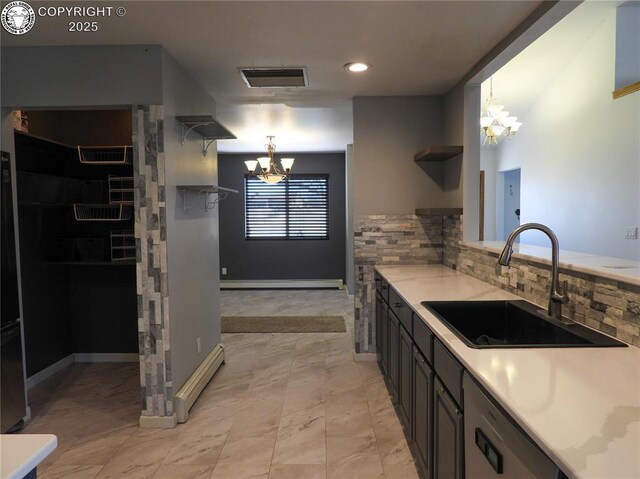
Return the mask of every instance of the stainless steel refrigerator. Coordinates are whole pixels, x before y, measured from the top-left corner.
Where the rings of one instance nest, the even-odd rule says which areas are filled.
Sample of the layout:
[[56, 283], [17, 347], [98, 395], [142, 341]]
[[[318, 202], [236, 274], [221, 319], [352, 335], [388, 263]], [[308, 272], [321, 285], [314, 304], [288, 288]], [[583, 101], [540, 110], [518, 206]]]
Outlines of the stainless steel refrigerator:
[[0, 432], [4, 433], [9, 432], [21, 427], [22, 421], [26, 414], [26, 400], [24, 378], [23, 354], [19, 299], [17, 255], [15, 237], [15, 226], [13, 210], [13, 190], [12, 171], [9, 152], [1, 152], [0, 185], [0, 208], [1, 212], [0, 235], [0, 248], [1, 252], [0, 265], [0, 301], [0, 408]]

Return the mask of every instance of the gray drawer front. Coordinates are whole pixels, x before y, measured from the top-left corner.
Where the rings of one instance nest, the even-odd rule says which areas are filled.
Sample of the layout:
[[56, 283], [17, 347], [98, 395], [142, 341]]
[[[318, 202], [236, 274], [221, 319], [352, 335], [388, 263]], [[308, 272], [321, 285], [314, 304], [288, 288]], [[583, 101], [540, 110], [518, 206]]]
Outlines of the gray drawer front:
[[433, 365], [433, 333], [422, 320], [422, 319], [414, 315], [413, 324], [413, 338], [414, 342], [426, 359], [429, 364]]
[[462, 406], [462, 376], [465, 369], [460, 362], [451, 355], [451, 354], [438, 339], [434, 339], [434, 368], [436, 373], [459, 406]]
[[388, 302], [391, 309], [396, 315], [407, 331], [412, 331], [412, 319], [413, 313], [410, 307], [402, 300], [400, 296], [393, 288], [389, 288], [389, 300]]

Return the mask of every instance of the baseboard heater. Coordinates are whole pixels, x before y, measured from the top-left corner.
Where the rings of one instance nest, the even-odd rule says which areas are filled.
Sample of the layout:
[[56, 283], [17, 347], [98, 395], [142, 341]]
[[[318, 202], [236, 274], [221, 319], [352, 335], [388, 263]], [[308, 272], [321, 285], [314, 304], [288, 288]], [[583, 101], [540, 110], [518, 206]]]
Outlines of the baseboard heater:
[[295, 279], [293, 280], [224, 280], [220, 282], [221, 289], [329, 289], [344, 289], [343, 279]]
[[175, 400], [175, 405], [178, 423], [183, 423], [187, 421], [190, 410], [203, 390], [215, 374], [224, 361], [224, 347], [221, 343], [214, 347], [212, 351], [191, 376], [182, 387], [176, 395]]

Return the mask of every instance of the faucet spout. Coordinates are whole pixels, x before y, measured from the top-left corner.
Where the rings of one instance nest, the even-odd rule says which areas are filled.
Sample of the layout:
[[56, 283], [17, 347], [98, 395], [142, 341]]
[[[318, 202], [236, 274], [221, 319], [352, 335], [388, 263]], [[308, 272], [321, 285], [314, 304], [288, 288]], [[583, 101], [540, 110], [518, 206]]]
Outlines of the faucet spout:
[[549, 227], [538, 223], [528, 223], [519, 226], [512, 231], [507, 238], [505, 246], [498, 259], [498, 263], [503, 266], [508, 266], [510, 262], [513, 251], [513, 244], [515, 240], [522, 232], [532, 229], [538, 230], [544, 233], [549, 237], [552, 247], [552, 274], [550, 291], [548, 309], [548, 315], [559, 321], [564, 321], [562, 315], [562, 304], [566, 304], [569, 300], [567, 294], [567, 284], [566, 280], [561, 288], [559, 281], [559, 245], [557, 237]]

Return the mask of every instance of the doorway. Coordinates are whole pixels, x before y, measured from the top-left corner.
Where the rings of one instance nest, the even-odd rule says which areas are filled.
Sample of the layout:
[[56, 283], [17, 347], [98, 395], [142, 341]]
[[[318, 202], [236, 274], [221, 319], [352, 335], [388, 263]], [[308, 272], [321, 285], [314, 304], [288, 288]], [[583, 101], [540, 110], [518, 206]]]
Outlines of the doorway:
[[506, 240], [511, 231], [520, 225], [520, 200], [521, 178], [521, 168], [517, 169], [501, 172], [503, 187], [502, 191], [503, 201], [503, 209], [502, 213], [503, 217], [502, 240]]

